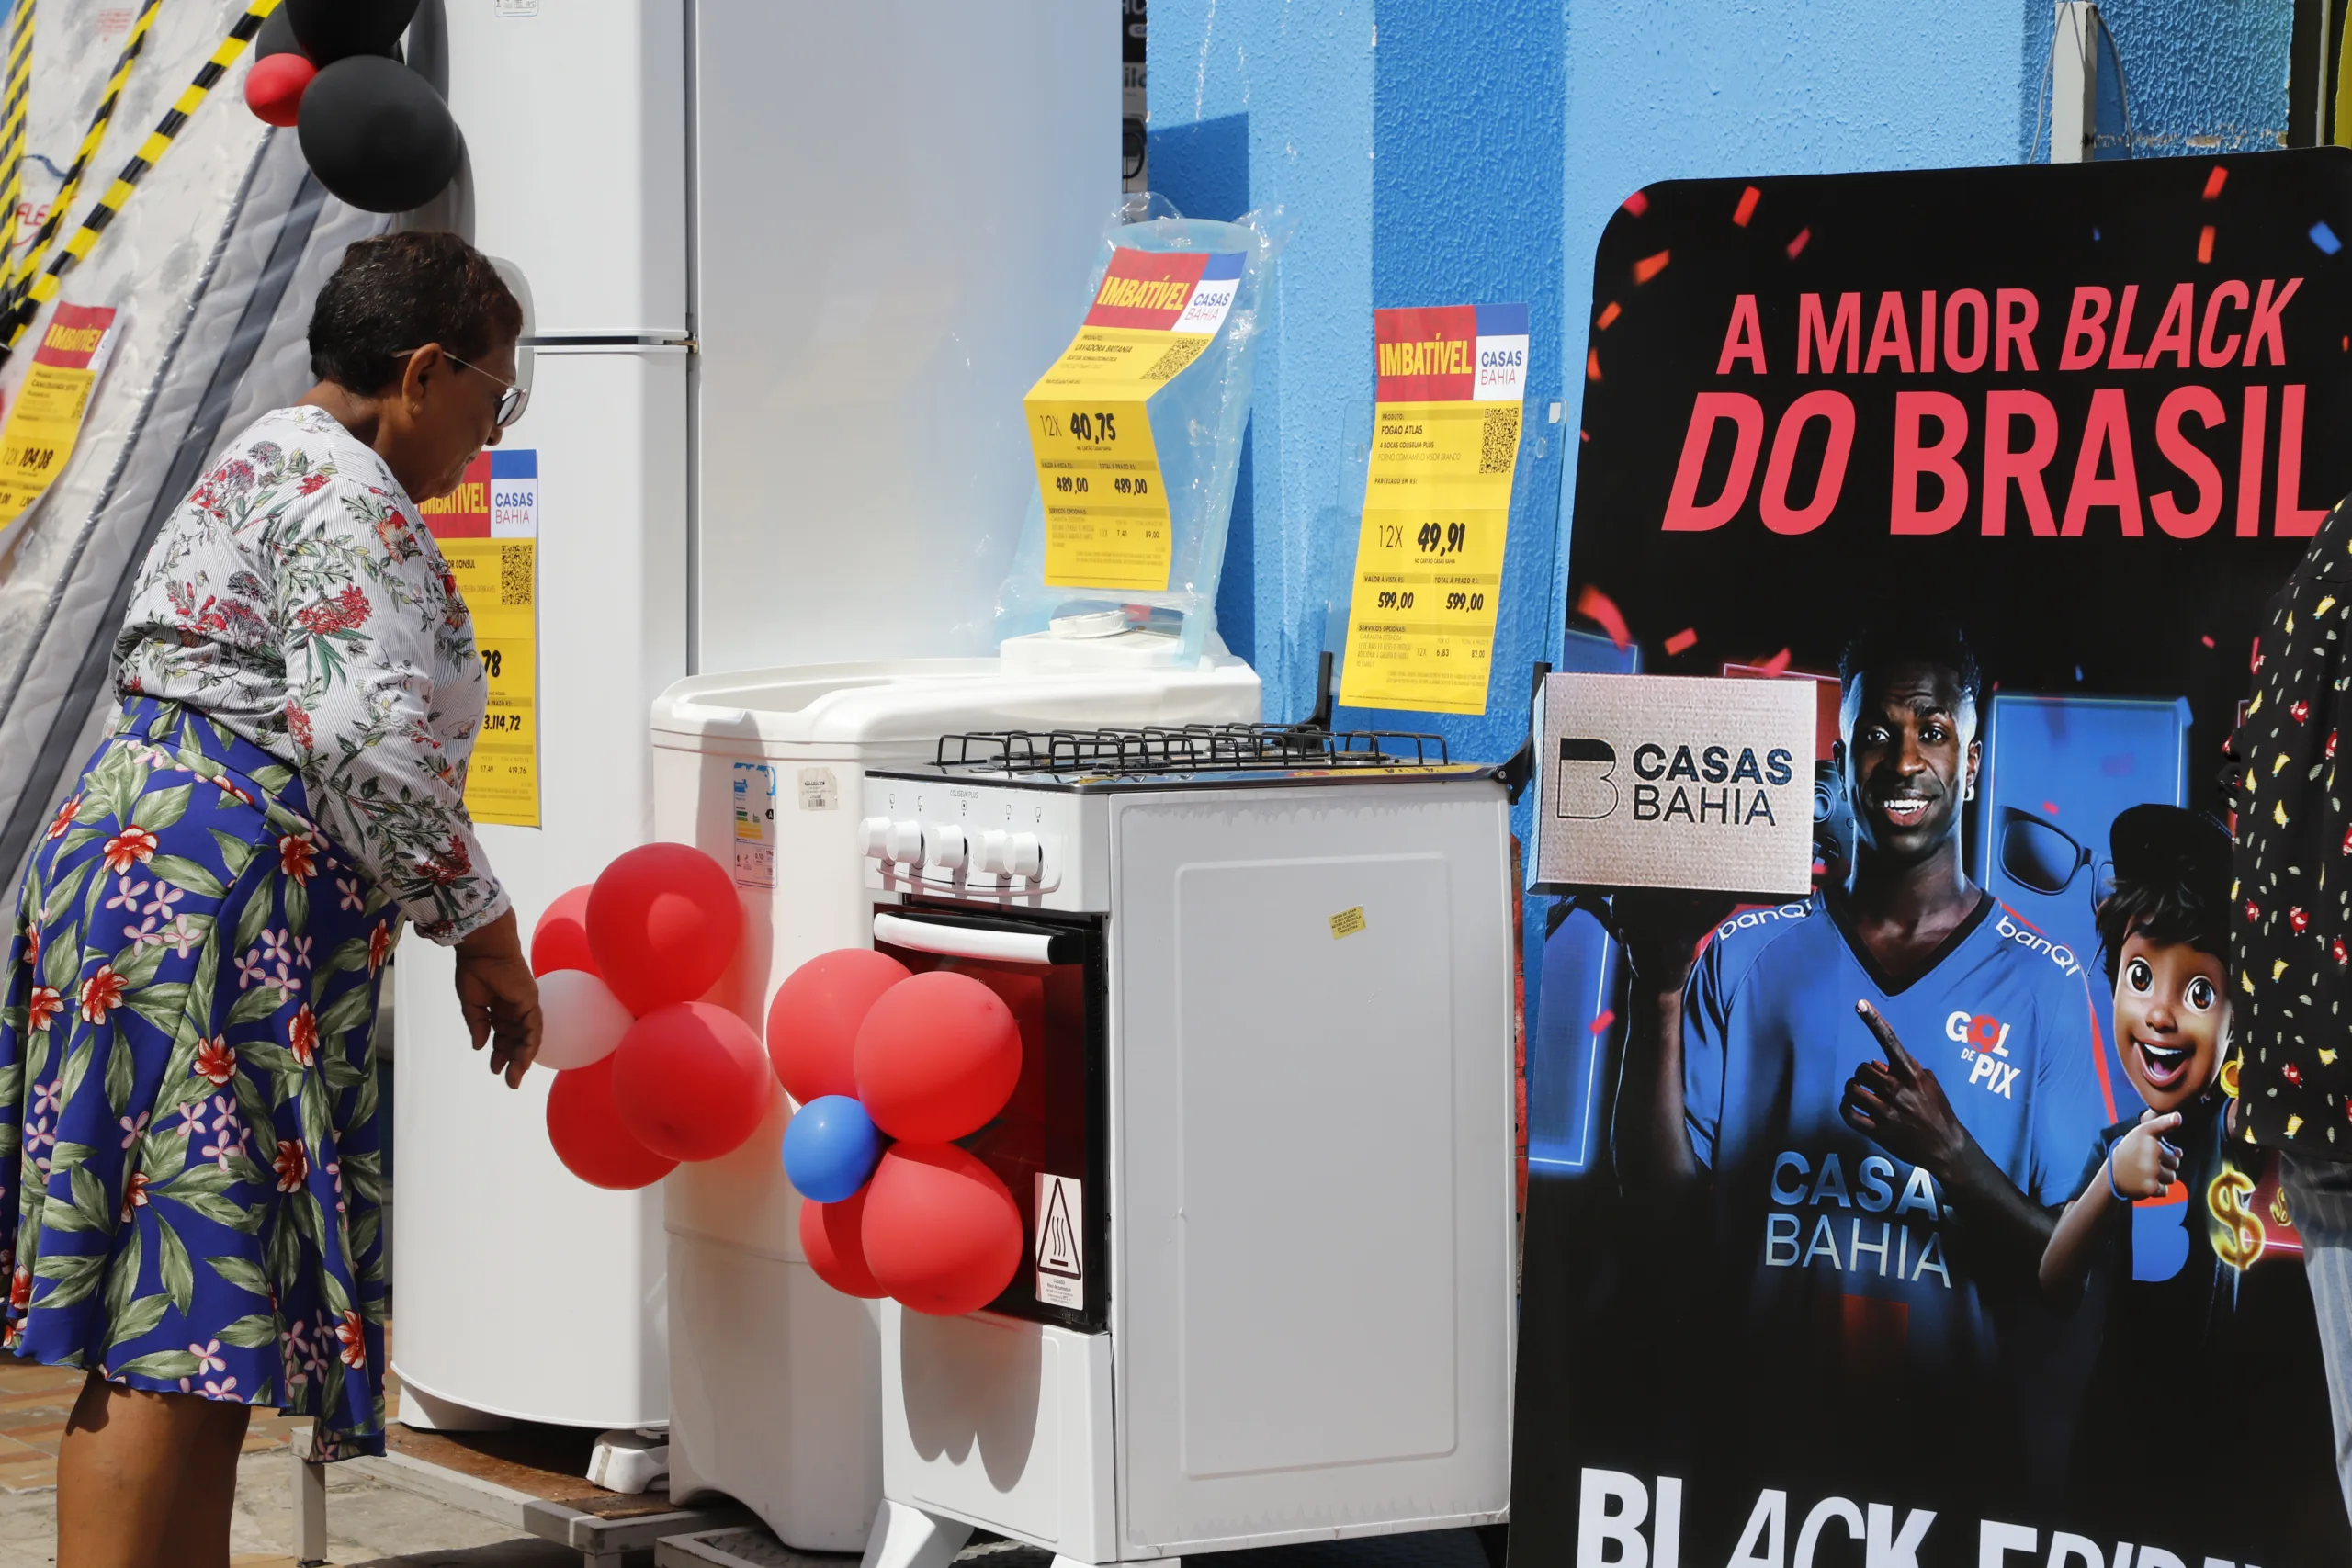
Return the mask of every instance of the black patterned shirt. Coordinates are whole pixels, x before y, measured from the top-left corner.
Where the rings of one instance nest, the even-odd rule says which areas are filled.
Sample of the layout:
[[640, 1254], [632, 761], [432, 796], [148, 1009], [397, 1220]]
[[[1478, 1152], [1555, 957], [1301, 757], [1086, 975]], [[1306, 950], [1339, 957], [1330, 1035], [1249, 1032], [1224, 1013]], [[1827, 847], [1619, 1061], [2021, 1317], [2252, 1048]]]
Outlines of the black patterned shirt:
[[2352, 1159], [2352, 777], [2339, 776], [2339, 739], [2352, 742], [2352, 668], [2344, 645], [2352, 636], [2352, 507], [2339, 503], [2321, 526], [2311, 549], [2270, 605], [2253, 655], [2255, 694], [2233, 740], [2233, 753], [2243, 770], [2236, 807], [2232, 959], [2233, 1049], [2222, 1082], [2241, 1099], [2246, 1138], [2310, 1157]]

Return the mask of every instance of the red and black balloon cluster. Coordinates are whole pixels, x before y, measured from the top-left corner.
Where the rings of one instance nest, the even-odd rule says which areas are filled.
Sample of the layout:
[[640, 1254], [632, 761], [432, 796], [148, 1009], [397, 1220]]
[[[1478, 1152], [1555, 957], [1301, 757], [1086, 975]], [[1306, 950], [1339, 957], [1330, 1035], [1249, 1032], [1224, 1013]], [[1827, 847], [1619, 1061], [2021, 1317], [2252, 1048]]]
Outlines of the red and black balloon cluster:
[[399, 41], [416, 11], [419, 0], [284, 0], [254, 37], [255, 59], [244, 85], [247, 104], [257, 117], [274, 126], [297, 129], [301, 150], [313, 175], [330, 193], [351, 206], [377, 212], [401, 212], [424, 205], [446, 187], [463, 160], [463, 138], [440, 93], [402, 61]]

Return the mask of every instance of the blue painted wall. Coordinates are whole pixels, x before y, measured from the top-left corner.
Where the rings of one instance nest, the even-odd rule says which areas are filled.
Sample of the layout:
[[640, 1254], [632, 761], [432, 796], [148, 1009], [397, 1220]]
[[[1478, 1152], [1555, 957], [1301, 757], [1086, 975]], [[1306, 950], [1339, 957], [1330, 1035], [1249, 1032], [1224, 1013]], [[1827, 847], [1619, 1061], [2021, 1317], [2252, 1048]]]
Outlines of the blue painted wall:
[[[1498, 761], [1517, 744], [1526, 663], [1557, 647], [1595, 239], [1625, 194], [1661, 178], [2014, 163], [2033, 133], [2053, 7], [2035, 0], [1155, 0], [1149, 14], [1152, 182], [1192, 215], [1224, 218], [1279, 201], [1302, 218], [1271, 317], [1219, 613], [1228, 641], [1265, 676], [1269, 717], [1298, 717], [1309, 705], [1328, 602], [1352, 554], [1347, 449], [1369, 406], [1372, 308], [1525, 299], [1533, 310], [1532, 412], [1549, 439], [1541, 459], [1523, 454], [1488, 718], [1349, 714], [1347, 717], [1444, 730], [1460, 754]], [[2104, 9], [2121, 51], [2143, 154], [2276, 145], [2283, 124], [2291, 0], [2108, 0]], [[1560, 427], [1541, 423], [1555, 398], [1564, 404]]]
[[[2100, 0], [2100, 9], [2120, 55], [2131, 111], [2132, 154], [2142, 156], [2247, 152], [2281, 146], [2287, 121], [2287, 66], [2294, 7], [2286, 0]], [[2055, 6], [2039, 0], [2022, 0], [2025, 45], [2021, 64], [2018, 157], [2038, 144], [2037, 158], [2047, 156], [2047, 124], [2037, 144], [2034, 134], [2042, 98]]]
[[1282, 263], [1260, 357], [1251, 433], [1238, 484], [1218, 615], [1227, 643], [1252, 661], [1265, 679], [1268, 717], [1298, 717], [1309, 708], [1339, 529], [1331, 512], [1339, 505], [1342, 434], [1351, 402], [1369, 390], [1374, 233], [1374, 22], [1369, 0], [1189, 0], [1151, 13], [1150, 85], [1153, 183], [1188, 216], [1230, 219], [1251, 208], [1286, 207], [1304, 220]]
[[[1552, 587], [1558, 553], [1562, 431], [1573, 431], [1562, 401], [1562, 325], [1566, 94], [1559, 0], [1482, 0], [1477, 4], [1382, 5], [1374, 76], [1373, 302], [1376, 308], [1524, 300], [1530, 307], [1531, 351], [1526, 402], [1532, 415], [1515, 482], [1487, 716], [1434, 721], [1431, 715], [1346, 711], [1343, 719], [1369, 726], [1442, 730], [1461, 757], [1498, 761], [1517, 750], [1525, 733], [1529, 671], [1557, 642]], [[1358, 359], [1358, 397], [1369, 402], [1372, 370], [1368, 343]]]

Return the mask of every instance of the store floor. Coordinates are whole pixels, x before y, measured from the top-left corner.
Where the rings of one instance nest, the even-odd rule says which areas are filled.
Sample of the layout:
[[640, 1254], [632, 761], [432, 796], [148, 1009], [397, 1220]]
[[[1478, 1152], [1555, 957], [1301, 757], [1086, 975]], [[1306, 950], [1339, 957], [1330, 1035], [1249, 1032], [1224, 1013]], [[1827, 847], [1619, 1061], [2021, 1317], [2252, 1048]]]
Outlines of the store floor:
[[[408, 1490], [388, 1486], [346, 1465], [328, 1466], [330, 1561], [340, 1565], [375, 1564], [387, 1568], [578, 1568], [579, 1551], [534, 1539]], [[55, 1459], [68, 1414], [84, 1376], [0, 1356], [0, 1568], [53, 1568]], [[232, 1568], [291, 1568], [294, 1559], [293, 1482], [296, 1463], [289, 1442], [294, 1422], [258, 1409], [253, 1416], [241, 1463], [232, 1542]]]
[[[338, 1565], [370, 1564], [384, 1568], [577, 1568], [582, 1560], [578, 1551], [516, 1534], [512, 1529], [407, 1490], [386, 1485], [343, 1466], [332, 1466], [328, 1472], [330, 1561]], [[232, 1568], [293, 1568], [292, 1487], [295, 1460], [289, 1448], [282, 1446], [246, 1453], [240, 1465], [238, 1496], [232, 1534]], [[0, 1494], [0, 1568], [52, 1568], [54, 1562], [54, 1489]]]
[[[385, 1483], [356, 1465], [327, 1466], [329, 1562], [342, 1568], [578, 1568], [581, 1551], [529, 1536], [412, 1489]], [[55, 1455], [82, 1375], [0, 1356], [0, 1568], [54, 1568]], [[268, 1411], [254, 1412], [241, 1463], [232, 1539], [232, 1568], [294, 1568], [292, 1423]], [[1490, 1568], [1472, 1531], [1450, 1530], [1227, 1553], [1222, 1568]], [[962, 1568], [1049, 1568], [1051, 1554], [986, 1538], [966, 1550]], [[741, 1561], [786, 1562], [794, 1568], [854, 1568], [855, 1557], [813, 1558], [748, 1537], [734, 1547]]]

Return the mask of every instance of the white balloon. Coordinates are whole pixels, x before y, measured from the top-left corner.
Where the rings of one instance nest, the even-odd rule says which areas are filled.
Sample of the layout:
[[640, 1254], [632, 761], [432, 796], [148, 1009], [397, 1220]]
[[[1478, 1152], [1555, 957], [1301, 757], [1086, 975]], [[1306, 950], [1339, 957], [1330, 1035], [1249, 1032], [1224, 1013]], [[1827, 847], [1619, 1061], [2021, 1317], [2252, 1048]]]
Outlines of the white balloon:
[[582, 970], [555, 970], [537, 978], [543, 1020], [542, 1044], [536, 1062], [541, 1066], [560, 1069], [581, 1067], [602, 1059], [613, 1052], [635, 1019], [601, 979]]

